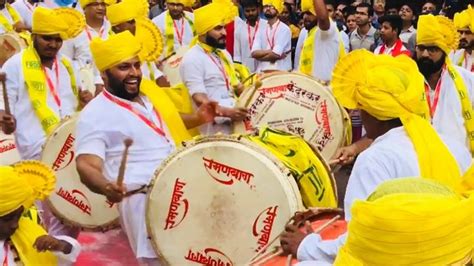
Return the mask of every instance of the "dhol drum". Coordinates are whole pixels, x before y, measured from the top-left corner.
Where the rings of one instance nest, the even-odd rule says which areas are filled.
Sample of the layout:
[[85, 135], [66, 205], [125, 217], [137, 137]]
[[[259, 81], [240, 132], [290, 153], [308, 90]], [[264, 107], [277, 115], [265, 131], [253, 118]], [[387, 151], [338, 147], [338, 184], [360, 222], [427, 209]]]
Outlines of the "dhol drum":
[[236, 106], [248, 108], [249, 116], [240, 123], [234, 123], [234, 133], [248, 133], [258, 127], [267, 126], [301, 136], [311, 145], [320, 151], [323, 157], [329, 161], [335, 153], [337, 149], [344, 145], [346, 137], [345, 122], [342, 110], [332, 94], [329, 88], [322, 85], [314, 79], [306, 75], [295, 73], [281, 73], [267, 74], [261, 77], [262, 86], [257, 89], [250, 88], [244, 91], [238, 101]]
[[184, 55], [189, 50], [189, 46], [182, 46], [177, 50], [175, 54], [163, 62], [163, 73], [168, 79], [172, 87], [173, 86], [177, 85], [182, 82], [182, 80], [180, 75], [179, 68], [180, 65]]
[[16, 146], [15, 138], [13, 134], [9, 135], [4, 134], [0, 129], [0, 164], [3, 165], [11, 165], [21, 160], [20, 156]]
[[11, 57], [15, 54], [20, 52], [22, 49], [26, 48], [26, 43], [18, 34], [14, 32], [12, 32], [8, 33], [0, 34], [0, 67]]
[[[297, 184], [291, 175], [292, 171], [271, 152], [265, 149], [250, 136], [229, 136], [217, 135], [194, 140], [185, 144], [163, 162], [156, 172], [149, 191], [146, 212], [147, 225], [153, 246], [165, 265], [185, 265], [193, 263], [212, 265], [240, 265], [248, 263], [257, 253], [271, 249], [279, 245], [278, 237], [295, 211], [302, 210], [303, 206]], [[264, 139], [265, 131], [257, 137]]]
[[51, 194], [47, 200], [47, 203], [56, 217], [66, 224], [78, 227], [85, 230], [104, 231], [117, 227], [119, 215], [117, 206], [108, 202], [104, 196], [91, 192], [86, 186], [81, 183], [79, 175], [76, 169], [74, 145], [75, 139], [75, 133], [78, 113], [68, 118], [64, 119], [56, 129], [47, 139], [42, 152], [41, 160], [53, 169], [56, 173], [57, 178], [55, 192]]

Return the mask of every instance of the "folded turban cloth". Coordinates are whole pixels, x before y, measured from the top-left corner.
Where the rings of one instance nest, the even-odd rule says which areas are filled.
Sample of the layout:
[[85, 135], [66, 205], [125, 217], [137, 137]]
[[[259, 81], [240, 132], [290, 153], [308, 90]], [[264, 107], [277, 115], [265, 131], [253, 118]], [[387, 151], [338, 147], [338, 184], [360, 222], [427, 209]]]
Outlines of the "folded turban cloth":
[[278, 12], [279, 13], [283, 12], [284, 2], [283, 0], [263, 0], [262, 4], [264, 5], [262, 6], [268, 5], [273, 6]]
[[351, 208], [352, 218], [348, 226], [348, 235], [345, 245], [340, 249], [334, 265], [396, 265], [451, 265], [455, 263], [462, 265], [470, 261], [474, 240], [474, 197], [465, 198], [458, 195], [449, 188], [435, 181], [417, 177], [393, 179], [382, 183], [367, 200], [356, 200]]
[[238, 11], [236, 6], [232, 2], [228, 0], [217, 0], [209, 4], [195, 10], [194, 13], [194, 23], [197, 35], [201, 35], [205, 34], [217, 26], [227, 24], [234, 20], [234, 18], [238, 15]]
[[302, 0], [301, 3], [301, 10], [304, 14], [304, 12], [309, 12], [313, 14], [314, 15], [316, 15], [315, 9], [314, 5], [313, 0]]
[[73, 38], [80, 34], [84, 29], [86, 24], [84, 16], [78, 11], [74, 9], [70, 8], [61, 8], [53, 9], [45, 8], [40, 6], [35, 8], [32, 16], [32, 33], [42, 35], [51, 35], [60, 34], [61, 39], [65, 40]]
[[136, 19], [139, 15], [139, 5], [135, 2], [132, 0], [125, 0], [118, 3], [111, 5], [107, 7], [107, 17], [112, 26], [116, 26], [116, 25]]
[[438, 47], [445, 52], [446, 56], [453, 50], [457, 49], [459, 41], [459, 35], [456, 28], [451, 20], [443, 16], [435, 16], [431, 14], [423, 15], [419, 17], [417, 26], [416, 41], [417, 45], [434, 45]]
[[421, 175], [427, 178], [435, 179], [444, 184], [451, 187], [459, 186], [461, 175], [460, 169], [455, 159], [427, 119], [430, 117], [424, 89], [424, 78], [419, 72], [416, 63], [407, 56], [392, 57], [387, 55], [377, 55], [362, 49], [352, 52], [343, 58], [336, 64], [333, 74], [331, 85], [334, 95], [341, 105], [350, 109], [362, 109], [379, 120], [384, 121], [399, 118], [414, 146], [418, 159]]
[[457, 29], [460, 29], [469, 28], [470, 32], [474, 32], [474, 10], [470, 4], [467, 9], [466, 9], [461, 12], [456, 13], [454, 16], [454, 23]]
[[116, 0], [79, 0], [79, 1], [81, 8], [84, 8], [89, 5], [93, 3], [105, 3], [106, 5], [110, 5], [115, 3], [118, 1]]

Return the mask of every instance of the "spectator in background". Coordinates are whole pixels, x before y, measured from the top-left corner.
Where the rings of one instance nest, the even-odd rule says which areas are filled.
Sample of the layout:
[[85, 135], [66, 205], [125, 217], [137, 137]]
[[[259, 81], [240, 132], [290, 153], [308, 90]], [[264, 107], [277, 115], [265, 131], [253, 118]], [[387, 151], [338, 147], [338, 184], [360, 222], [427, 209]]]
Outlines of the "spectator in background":
[[352, 7], [347, 7], [346, 9], [348, 10], [346, 14], [347, 14], [345, 18], [347, 30], [346, 31], [347, 34], [349, 34], [355, 30], [357, 29], [356, 16], [356, 12], [354, 8]]
[[379, 35], [377, 31], [371, 24], [372, 18], [374, 14], [373, 8], [371, 4], [365, 3], [360, 3], [356, 8], [356, 19], [357, 29], [349, 34], [350, 46], [350, 51], [358, 49], [365, 49], [370, 51], [374, 51], [375, 47], [378, 45]]
[[436, 1], [432, 0], [427, 0], [423, 5], [421, 14], [430, 14], [437, 15], [438, 11], [438, 7]]
[[388, 2], [385, 6], [385, 15], [397, 15], [399, 14], [399, 10], [398, 6], [394, 3], [392, 2]]
[[400, 35], [400, 38], [405, 45], [407, 44], [410, 38], [416, 31], [415, 27], [414, 29], [414, 25], [416, 18], [416, 10], [414, 6], [415, 5], [410, 4], [406, 4], [402, 5], [400, 9], [399, 14], [402, 19], [403, 24], [403, 28]]
[[296, 66], [296, 62], [294, 61], [295, 57], [295, 50], [298, 39], [300, 33], [300, 29], [297, 25], [296, 16], [293, 9], [291, 4], [287, 2], [284, 2], [284, 5], [283, 10], [279, 16], [280, 21], [284, 23], [289, 26], [291, 33], [291, 46], [292, 50], [291, 52], [292, 66]]
[[344, 22], [345, 20], [344, 11], [345, 13], [344, 9], [345, 9], [349, 6], [346, 3], [342, 2], [343, 3], [339, 3], [336, 8], [334, 17], [336, 21], [339, 21]]
[[410, 52], [403, 44], [399, 37], [402, 27], [402, 21], [399, 15], [387, 15], [379, 18], [379, 22], [381, 26], [380, 33], [381, 38], [383, 43], [376, 48], [374, 52], [376, 54], [385, 54], [393, 56], [397, 56], [403, 54], [411, 56]]
[[163, 2], [162, 2], [158, 0], [148, 0], [149, 6], [149, 18], [152, 19], [155, 17], [156, 17], [162, 13], [164, 11]]
[[385, 0], [374, 0], [373, 3], [374, 15], [372, 19], [372, 24], [376, 29], [380, 29], [380, 25], [381, 26], [378, 21], [379, 18], [385, 15]]

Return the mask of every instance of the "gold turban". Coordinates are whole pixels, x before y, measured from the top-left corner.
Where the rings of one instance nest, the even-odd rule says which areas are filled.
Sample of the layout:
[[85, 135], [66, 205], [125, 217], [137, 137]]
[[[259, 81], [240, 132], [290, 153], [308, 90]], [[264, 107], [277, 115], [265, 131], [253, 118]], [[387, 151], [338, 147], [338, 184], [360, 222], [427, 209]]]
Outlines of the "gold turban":
[[357, 200], [351, 208], [352, 218], [348, 225], [348, 235], [345, 245], [340, 249], [335, 261], [335, 265], [448, 265], [456, 263], [463, 265], [470, 261], [474, 240], [474, 197], [464, 198], [458, 195], [448, 188], [434, 181], [421, 178], [401, 178], [384, 182], [375, 191], [376, 196], [371, 196], [367, 201]]
[[313, 14], [314, 15], [316, 15], [315, 9], [314, 5], [313, 0], [302, 0], [301, 3], [301, 10], [304, 14], [304, 12], [309, 12]]
[[472, 32], [474, 32], [474, 10], [470, 4], [467, 9], [457, 13], [454, 16], [454, 23], [457, 29], [462, 29], [467, 28]]
[[211, 30], [215, 27], [221, 25], [225, 25], [233, 20], [238, 13], [237, 9], [233, 3], [228, 0], [223, 0], [217, 1], [199, 8], [194, 11], [194, 22], [197, 35], [201, 35], [205, 34]]
[[331, 84], [334, 95], [342, 106], [351, 109], [362, 109], [379, 120], [384, 121], [399, 118], [413, 144], [417, 154], [420, 171], [422, 176], [436, 180], [452, 188], [459, 185], [461, 174], [460, 169], [455, 159], [429, 122], [425, 119], [430, 117], [424, 90], [424, 77], [419, 73], [417, 65], [412, 59], [406, 56], [393, 57], [386, 55], [377, 55], [362, 49], [353, 52], [342, 58], [336, 65], [334, 70]]
[[79, 0], [80, 5], [83, 9], [87, 6], [93, 3], [105, 3], [106, 5], [110, 5], [115, 3], [118, 1], [116, 0]]
[[434, 45], [438, 47], [445, 52], [447, 56], [452, 50], [456, 50], [458, 46], [459, 40], [459, 35], [456, 28], [451, 20], [443, 16], [435, 16], [431, 14], [423, 15], [419, 17], [417, 29], [416, 40], [417, 45]]
[[263, 3], [263, 6], [267, 5], [271, 5], [272, 6], [280, 13], [283, 11], [284, 5], [284, 1], [282, 0], [263, 0], [262, 5]]
[[127, 0], [122, 1], [122, 2], [111, 5], [107, 7], [107, 17], [112, 26], [116, 26], [116, 25], [136, 19], [139, 15], [139, 5], [133, 1]]
[[100, 71], [104, 71], [123, 62], [131, 59], [137, 56], [142, 48], [140, 41], [128, 31], [125, 31], [118, 34], [112, 35], [106, 40], [103, 40], [99, 38], [95, 38], [91, 41], [90, 46], [93, 58], [95, 63], [97, 67]]
[[73, 38], [80, 34], [84, 29], [86, 24], [84, 16], [78, 11], [74, 9], [70, 8], [62, 8], [52, 9], [41, 7], [36, 7], [33, 13], [32, 20], [32, 33], [42, 35], [52, 35], [59, 34], [62, 40], [65, 40]]
[[181, 4], [184, 5], [185, 0], [166, 0], [167, 3]]

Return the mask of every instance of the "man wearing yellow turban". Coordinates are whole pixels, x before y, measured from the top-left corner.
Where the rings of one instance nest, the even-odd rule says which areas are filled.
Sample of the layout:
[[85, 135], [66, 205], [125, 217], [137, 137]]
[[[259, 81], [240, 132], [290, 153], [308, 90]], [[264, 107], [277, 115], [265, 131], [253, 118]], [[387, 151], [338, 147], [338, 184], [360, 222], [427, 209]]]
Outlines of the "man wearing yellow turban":
[[451, 51], [457, 49], [459, 36], [453, 22], [445, 17], [441, 16], [423, 15], [418, 19], [417, 46], [415, 50], [418, 67], [425, 79], [425, 91], [431, 114], [431, 121], [435, 129], [440, 133], [452, 136], [460, 142], [465, 143], [472, 153], [474, 153], [474, 114], [472, 106], [474, 102], [474, 76], [468, 71], [453, 64], [448, 56]]
[[65, 236], [49, 236], [39, 223], [37, 217], [38, 213], [34, 207], [30, 208], [33, 204], [35, 200], [43, 200], [54, 190], [55, 184], [55, 179], [54, 172], [46, 166], [36, 161], [23, 161], [11, 166], [0, 166], [0, 246], [2, 247], [0, 251], [0, 261], [2, 261], [4, 266], [9, 265], [25, 265], [43, 265], [47, 266], [52, 265], [66, 265], [74, 263], [80, 252], [80, 245], [75, 239]]
[[197, 44], [192, 47], [184, 56], [180, 66], [180, 72], [184, 85], [189, 89], [189, 93], [193, 100], [195, 108], [214, 100], [218, 103], [217, 110], [219, 117], [215, 118], [215, 123], [206, 125], [200, 128], [201, 134], [206, 135], [212, 135], [218, 132], [230, 135], [232, 127], [231, 125], [233, 121], [240, 121], [244, 119], [247, 113], [245, 109], [234, 107], [235, 103], [235, 96], [240, 94], [243, 87], [237, 79], [236, 72], [230, 54], [225, 50], [226, 38], [226, 34], [225, 25], [232, 21], [237, 14], [237, 10], [231, 1], [223, 0], [225, 1], [216, 1], [212, 3], [195, 10], [195, 24], [198, 37]]
[[[461, 176], [471, 164], [471, 157], [467, 149], [460, 143], [448, 137], [440, 137], [428, 121], [428, 105], [424, 99], [423, 76], [418, 72], [416, 63], [407, 56], [394, 57], [387, 55], [375, 55], [365, 50], [359, 50], [351, 53], [345, 57], [336, 65], [331, 84], [335, 97], [343, 107], [351, 109], [360, 109], [362, 121], [369, 138], [374, 139], [373, 144], [358, 157], [352, 170], [346, 190], [344, 205], [346, 221], [350, 221], [352, 216], [351, 207], [355, 200], [367, 198], [379, 184], [387, 180], [410, 176], [419, 176], [436, 181], [456, 190], [461, 182]], [[325, 259], [331, 261], [344, 241], [345, 235], [330, 241], [322, 241], [317, 234], [309, 234], [299, 243], [288, 245], [295, 238], [302, 240], [301, 234], [288, 233], [282, 237], [282, 247], [294, 253], [301, 260]]]
[[187, 47], [191, 42], [195, 35], [194, 18], [193, 14], [187, 11], [184, 11], [185, 3], [188, 1], [180, 0], [167, 0], [166, 2], [168, 10], [153, 18], [153, 22], [160, 30], [162, 34], [163, 46], [164, 48], [163, 57], [167, 57], [176, 52], [182, 47]]
[[462, 67], [471, 72], [474, 72], [474, 56], [472, 55], [472, 51], [474, 47], [474, 9], [470, 4], [467, 9], [462, 11], [455, 14], [454, 19], [454, 23], [460, 36], [459, 45], [458, 49], [454, 51], [450, 54], [450, 58], [452, 62], [458, 66]]
[[267, 26], [260, 36], [257, 36], [254, 44], [252, 48], [252, 57], [258, 61], [257, 71], [269, 71], [274, 70], [289, 71], [292, 69], [291, 58], [291, 30], [286, 24], [281, 22], [278, 17], [283, 9], [283, 0], [263, 0], [263, 12], [267, 20]]
[[[76, 139], [77, 169], [81, 177], [82, 182], [94, 192], [105, 195], [111, 202], [120, 203], [119, 208], [123, 229], [126, 233], [133, 251], [138, 259], [144, 262], [155, 261], [157, 257], [148, 238], [145, 222], [145, 210], [146, 194], [133, 192], [130, 196], [124, 197], [124, 192], [143, 189], [149, 184], [156, 168], [182, 142], [191, 138], [187, 130], [213, 120], [215, 115], [215, 103], [204, 104], [194, 115], [180, 115], [174, 105], [165, 92], [152, 81], [142, 77], [140, 54], [142, 50], [142, 42], [128, 31], [109, 36], [108, 40], [94, 39], [90, 44], [95, 63], [105, 80], [106, 89], [92, 100], [81, 112], [77, 126]], [[128, 138], [133, 139], [125, 174], [124, 185], [119, 187], [116, 183], [119, 169], [116, 159], [122, 155], [124, 147], [123, 141]]]
[[324, 0], [303, 0], [301, 4], [302, 8], [304, 25], [305, 29], [302, 30], [298, 39], [297, 49], [300, 48], [296, 52], [295, 69], [303, 73], [322, 81], [329, 82], [331, 78], [332, 71], [339, 58], [345, 55], [344, 44], [337, 27], [336, 23], [331, 21], [325, 5]]

